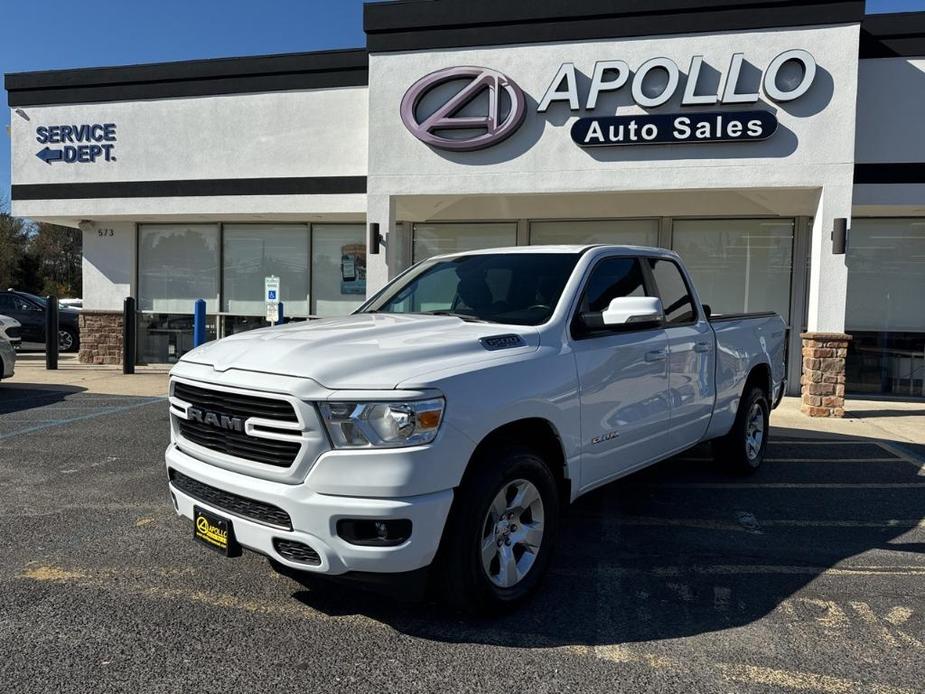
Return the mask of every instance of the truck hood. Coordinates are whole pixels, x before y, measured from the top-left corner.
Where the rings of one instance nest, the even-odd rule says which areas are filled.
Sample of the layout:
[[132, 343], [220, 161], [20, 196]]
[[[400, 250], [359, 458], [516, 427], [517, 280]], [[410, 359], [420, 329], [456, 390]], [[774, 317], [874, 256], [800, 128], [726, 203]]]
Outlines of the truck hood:
[[[343, 317], [296, 323], [237, 334], [219, 341], [208, 343], [184, 355], [181, 361], [211, 366], [219, 372], [235, 369], [308, 378], [329, 389], [393, 389], [412, 378], [418, 384], [426, 373], [534, 351], [539, 347], [539, 333], [533, 327], [465, 322], [457, 317], [366, 313]], [[517, 336], [500, 346], [490, 339], [485, 346], [481, 339], [500, 336]]]

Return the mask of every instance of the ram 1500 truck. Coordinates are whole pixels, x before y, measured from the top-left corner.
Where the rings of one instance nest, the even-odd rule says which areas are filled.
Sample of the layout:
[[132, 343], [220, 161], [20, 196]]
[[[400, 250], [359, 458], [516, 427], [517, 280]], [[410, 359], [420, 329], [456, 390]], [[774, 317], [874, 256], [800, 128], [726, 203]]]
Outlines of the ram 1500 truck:
[[548, 567], [562, 509], [581, 495], [705, 441], [712, 441], [717, 460], [744, 473], [758, 468], [767, 446], [769, 412], [784, 393], [785, 322], [775, 313], [710, 316], [677, 254], [662, 249], [597, 245], [518, 247], [439, 256], [416, 264], [388, 284], [351, 315], [256, 330], [209, 343], [186, 354], [172, 370], [170, 398], [171, 441], [165, 457], [175, 511], [192, 520], [194, 538], [230, 556], [245, 548], [266, 555], [281, 573], [311, 572], [364, 580], [430, 578], [450, 603], [485, 612], [528, 596]]

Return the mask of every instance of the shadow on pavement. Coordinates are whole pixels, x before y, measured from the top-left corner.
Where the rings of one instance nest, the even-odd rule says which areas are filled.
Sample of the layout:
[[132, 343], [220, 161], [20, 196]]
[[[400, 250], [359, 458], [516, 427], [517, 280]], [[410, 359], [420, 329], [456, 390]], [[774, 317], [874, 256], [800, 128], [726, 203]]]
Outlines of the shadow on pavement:
[[59, 403], [69, 396], [86, 391], [86, 388], [70, 385], [37, 385], [0, 383], [0, 415], [15, 413]]
[[[763, 469], [746, 478], [729, 474], [709, 458], [710, 449], [704, 446], [603, 487], [577, 500], [565, 518], [551, 570], [536, 596], [517, 610], [492, 620], [463, 617], [435, 604], [406, 604], [331, 582], [306, 580], [292, 598], [331, 615], [363, 614], [410, 636], [448, 642], [513, 646], [608, 645], [684, 637], [743, 626], [763, 618], [837, 564], [840, 580], [878, 581], [922, 553], [925, 543], [899, 539], [920, 526], [925, 508], [925, 480], [912, 458], [901, 458], [869, 439], [828, 435], [825, 440], [801, 438], [802, 430], [777, 428]], [[877, 556], [857, 557], [872, 550]]]

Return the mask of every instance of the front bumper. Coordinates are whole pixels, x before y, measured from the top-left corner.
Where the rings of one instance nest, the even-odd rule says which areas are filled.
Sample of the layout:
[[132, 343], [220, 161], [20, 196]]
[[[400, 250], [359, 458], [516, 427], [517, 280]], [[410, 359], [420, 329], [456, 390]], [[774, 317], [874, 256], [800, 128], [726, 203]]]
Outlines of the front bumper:
[[[293, 530], [277, 528], [240, 516], [192, 497], [171, 483], [170, 488], [177, 513], [192, 520], [194, 505], [231, 519], [236, 540], [244, 547], [270, 557], [280, 564], [297, 570], [336, 575], [352, 572], [393, 573], [413, 571], [430, 565], [435, 557], [453, 498], [452, 489], [403, 498], [361, 498], [317, 493], [305, 484], [289, 484], [256, 478], [204, 463], [190, 456], [171, 443], [166, 452], [166, 465], [195, 480], [224, 491], [281, 508], [290, 515]], [[409, 519], [412, 523], [412, 534], [405, 543], [393, 547], [360, 546], [348, 543], [337, 535], [337, 521], [344, 518], [382, 520]], [[274, 547], [274, 538], [305, 543], [319, 554], [320, 564], [312, 565], [292, 561], [280, 555]]]

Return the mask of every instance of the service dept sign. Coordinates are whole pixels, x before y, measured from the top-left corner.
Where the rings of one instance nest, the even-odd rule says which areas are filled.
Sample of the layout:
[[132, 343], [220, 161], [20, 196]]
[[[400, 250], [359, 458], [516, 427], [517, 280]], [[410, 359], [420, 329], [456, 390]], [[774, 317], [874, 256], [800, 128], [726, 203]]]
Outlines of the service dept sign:
[[[401, 106], [401, 119], [413, 136], [435, 148], [453, 151], [473, 151], [490, 147], [511, 136], [524, 123], [526, 98], [512, 78], [491, 69], [471, 66], [444, 69], [423, 77], [405, 93]], [[645, 144], [680, 144], [722, 142], [753, 142], [767, 139], [778, 129], [777, 117], [768, 110], [691, 111], [669, 114], [583, 116], [572, 122], [571, 138], [579, 147], [594, 147]], [[596, 110], [600, 94], [628, 89], [635, 104], [644, 109], [655, 109], [669, 102], [681, 88], [681, 70], [670, 58], [658, 57], [644, 61], [633, 70], [624, 60], [608, 60], [595, 62], [588, 92], [583, 100], [579, 90], [576, 66], [572, 63], [562, 63], [538, 104], [537, 113], [545, 113], [554, 103], [565, 103], [572, 112]], [[700, 55], [692, 56], [682, 92], [681, 107], [740, 106], [758, 103], [762, 93], [770, 101], [780, 103], [794, 101], [808, 92], [815, 80], [817, 65], [812, 55], [803, 49], [792, 49], [777, 55], [763, 71], [758, 88], [742, 90], [741, 75], [745, 54], [733, 53], [714, 93], [703, 89], [700, 81], [705, 59]], [[419, 113], [422, 101], [450, 82], [463, 84], [458, 91], [447, 93], [446, 99], [423, 118]], [[487, 113], [471, 114], [473, 103], [487, 91]]]
[[44, 147], [36, 153], [37, 157], [50, 166], [55, 162], [66, 164], [91, 164], [101, 161], [116, 161], [115, 151], [117, 140], [117, 125], [113, 123], [79, 123], [75, 124], [54, 124], [38, 126], [35, 131], [36, 142]]

